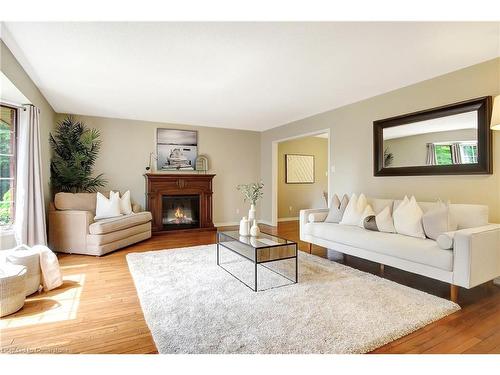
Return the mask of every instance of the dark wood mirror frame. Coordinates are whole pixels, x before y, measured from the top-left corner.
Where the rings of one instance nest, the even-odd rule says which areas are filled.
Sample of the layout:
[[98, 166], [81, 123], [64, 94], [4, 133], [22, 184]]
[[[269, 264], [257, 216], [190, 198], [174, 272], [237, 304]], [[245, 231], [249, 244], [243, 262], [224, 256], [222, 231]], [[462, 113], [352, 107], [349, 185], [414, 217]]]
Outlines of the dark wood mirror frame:
[[[459, 175], [482, 174], [492, 174], [492, 138], [490, 126], [489, 126], [492, 108], [492, 96], [487, 96], [421, 111], [376, 121], [373, 124], [374, 176], [404, 176], [427, 175]], [[478, 116], [478, 163], [474, 164], [465, 164], [455, 165], [394, 167], [388, 168], [384, 167], [384, 158], [383, 129], [396, 126], [458, 114], [477, 110]]]

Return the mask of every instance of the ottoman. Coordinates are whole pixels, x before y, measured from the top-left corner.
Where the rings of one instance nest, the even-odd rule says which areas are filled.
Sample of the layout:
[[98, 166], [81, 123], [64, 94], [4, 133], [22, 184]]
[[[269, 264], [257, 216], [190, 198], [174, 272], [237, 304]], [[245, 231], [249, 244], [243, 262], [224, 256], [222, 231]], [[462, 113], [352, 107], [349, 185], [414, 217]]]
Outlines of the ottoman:
[[14, 313], [23, 307], [25, 301], [26, 291], [26, 286], [25, 284], [27, 271], [26, 267], [19, 265], [14, 265], [5, 263], [0, 266], [0, 317], [2, 317]]
[[26, 296], [30, 295], [38, 291], [41, 283], [41, 279], [40, 256], [38, 251], [29, 248], [25, 246], [20, 246], [12, 250], [9, 250], [6, 257], [7, 262], [16, 265], [26, 266]]

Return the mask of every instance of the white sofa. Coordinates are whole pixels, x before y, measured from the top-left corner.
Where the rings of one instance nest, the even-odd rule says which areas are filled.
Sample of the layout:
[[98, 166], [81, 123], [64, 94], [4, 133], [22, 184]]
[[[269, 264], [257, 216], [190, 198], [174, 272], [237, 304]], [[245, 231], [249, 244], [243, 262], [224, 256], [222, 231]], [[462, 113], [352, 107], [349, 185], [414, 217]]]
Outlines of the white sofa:
[[[375, 262], [450, 283], [451, 287], [451, 299], [456, 301], [458, 294], [458, 286], [469, 289], [500, 276], [500, 224], [488, 224], [488, 207], [482, 205], [450, 204], [450, 212], [458, 222], [458, 229], [454, 235], [453, 248], [448, 250], [442, 249], [433, 239], [423, 239], [396, 234], [370, 231], [360, 227], [324, 222], [329, 209], [316, 209], [300, 210], [300, 239], [311, 244], [318, 245], [334, 251], [366, 259]], [[372, 205], [374, 212], [378, 213], [387, 206], [391, 206], [392, 210], [401, 202], [397, 200], [368, 198], [368, 203]], [[428, 202], [417, 202], [424, 213], [436, 204]], [[309, 223], [309, 215], [315, 213], [316, 220]]]

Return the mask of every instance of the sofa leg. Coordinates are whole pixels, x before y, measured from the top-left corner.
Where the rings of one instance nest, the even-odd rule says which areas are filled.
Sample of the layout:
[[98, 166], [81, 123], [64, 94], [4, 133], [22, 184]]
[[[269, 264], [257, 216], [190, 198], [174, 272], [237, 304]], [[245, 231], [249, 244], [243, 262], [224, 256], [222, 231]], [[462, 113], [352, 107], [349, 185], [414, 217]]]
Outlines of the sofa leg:
[[308, 243], [308, 251], [311, 255], [312, 253], [312, 243]]
[[458, 300], [459, 288], [458, 286], [451, 284], [450, 285], [450, 300], [453, 302], [457, 303]]
[[384, 264], [380, 264], [380, 276], [383, 277], [385, 272], [385, 266]]

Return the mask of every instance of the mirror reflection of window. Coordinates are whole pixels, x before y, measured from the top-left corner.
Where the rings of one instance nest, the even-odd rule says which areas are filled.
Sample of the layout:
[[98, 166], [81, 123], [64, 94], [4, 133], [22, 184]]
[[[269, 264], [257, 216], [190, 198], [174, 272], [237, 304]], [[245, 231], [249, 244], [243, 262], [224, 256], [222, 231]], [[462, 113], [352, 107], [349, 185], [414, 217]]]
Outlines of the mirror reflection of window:
[[396, 167], [442, 165], [473, 164], [478, 163], [477, 133], [478, 129], [478, 111], [468, 112], [390, 127], [383, 129], [384, 166], [389, 168]]
[[433, 157], [428, 155], [427, 160], [427, 165], [444, 165], [467, 164], [474, 164], [478, 162], [477, 145], [477, 141], [465, 141], [461, 142], [451, 142], [435, 143], [427, 148], [428, 153], [434, 153]]

